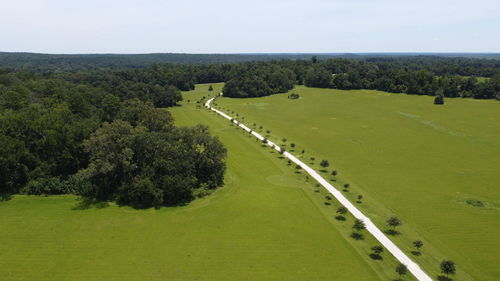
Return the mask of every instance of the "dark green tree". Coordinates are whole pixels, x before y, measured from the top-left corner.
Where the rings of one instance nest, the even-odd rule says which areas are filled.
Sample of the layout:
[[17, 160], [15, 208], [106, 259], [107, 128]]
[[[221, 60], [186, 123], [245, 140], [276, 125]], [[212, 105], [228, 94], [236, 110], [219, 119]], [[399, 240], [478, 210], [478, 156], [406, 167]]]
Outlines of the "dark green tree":
[[364, 230], [366, 228], [365, 224], [362, 220], [358, 219], [356, 219], [354, 223], [353, 228], [358, 231]]
[[399, 263], [396, 267], [395, 271], [399, 274], [399, 278], [401, 281], [402, 276], [407, 274], [408, 270], [407, 266], [405, 264]]
[[330, 164], [328, 160], [323, 160], [320, 162], [320, 166], [324, 168], [327, 168]]
[[454, 262], [450, 260], [445, 260], [441, 262], [440, 267], [441, 272], [447, 276], [448, 277], [451, 273], [452, 275], [456, 273], [456, 267]]
[[393, 227], [394, 231], [396, 227], [402, 225], [402, 221], [396, 216], [392, 216], [386, 220], [386, 222], [389, 227]]

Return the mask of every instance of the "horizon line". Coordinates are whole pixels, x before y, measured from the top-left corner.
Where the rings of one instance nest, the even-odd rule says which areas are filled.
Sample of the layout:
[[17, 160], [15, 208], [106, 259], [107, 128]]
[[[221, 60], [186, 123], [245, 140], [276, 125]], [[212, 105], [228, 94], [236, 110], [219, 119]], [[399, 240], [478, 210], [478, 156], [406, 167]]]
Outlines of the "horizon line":
[[126, 53], [128, 52], [121, 53], [105, 52], [73, 53], [72, 52], [66, 53], [51, 53], [27, 51], [0, 51], [0, 54], [27, 54], [50, 55], [155, 55], [162, 54], [185, 55], [369, 55], [400, 54], [440, 54], [444, 55], [471, 54], [500, 55], [500, 52], [477, 52], [473, 51], [469, 52], [455, 52], [427, 51], [423, 52], [415, 51], [382, 51], [384, 52], [377, 51], [355, 52], [226, 52], [228, 53], [220, 52], [206, 52], [208, 53], [200, 52], [199, 53], [193, 52], [162, 52]]

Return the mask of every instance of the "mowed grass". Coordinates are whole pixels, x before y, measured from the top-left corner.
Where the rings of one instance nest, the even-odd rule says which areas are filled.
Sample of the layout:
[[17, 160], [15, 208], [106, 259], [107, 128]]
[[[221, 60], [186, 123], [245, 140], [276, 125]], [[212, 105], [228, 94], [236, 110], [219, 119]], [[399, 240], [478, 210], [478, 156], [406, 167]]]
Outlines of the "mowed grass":
[[365, 233], [365, 240], [355, 241], [348, 237], [351, 232], [352, 218], [345, 222], [334, 221], [333, 215], [338, 204], [324, 205], [324, 190], [316, 192], [312, 183], [306, 183], [304, 174], [296, 174], [277, 153], [263, 147], [227, 121], [204, 109], [197, 109], [195, 101], [209, 93], [205, 84], [194, 92], [185, 93], [185, 99], [191, 101], [171, 110], [179, 125], [207, 124], [228, 148], [228, 167], [226, 185], [209, 196], [182, 207], [140, 210], [117, 206], [111, 203], [81, 208], [81, 203], [76, 196], [14, 196], [11, 200], [0, 203], [0, 280], [38, 280], [282, 280], [390, 280], [396, 277], [394, 270], [396, 261], [385, 252], [381, 261], [371, 260], [368, 255], [375, 241]]
[[[316, 157], [315, 165], [319, 170], [319, 160], [328, 159], [333, 165], [328, 170], [338, 169], [337, 186], [350, 182], [351, 190], [345, 194], [353, 200], [359, 193], [365, 197], [359, 206], [383, 228], [387, 217], [394, 214], [399, 216], [405, 224], [400, 228], [401, 234], [393, 238], [397, 244], [435, 278], [439, 273], [439, 262], [444, 259], [451, 259], [457, 263], [458, 270], [455, 280], [500, 280], [500, 102], [491, 100], [455, 99], [446, 99], [444, 106], [433, 105], [433, 98], [426, 96], [412, 96], [365, 90], [351, 91], [299, 87], [291, 91], [300, 94], [301, 99], [291, 100], [284, 94], [252, 99], [220, 98], [216, 104], [245, 117], [244, 123], [263, 125], [263, 131], [271, 130], [270, 139], [279, 140], [284, 137], [297, 145], [296, 154], [305, 149], [304, 158]], [[420, 238], [425, 244], [421, 256], [413, 256], [411, 242]], [[483, 208], [467, 204], [467, 200], [478, 200], [484, 203]]]

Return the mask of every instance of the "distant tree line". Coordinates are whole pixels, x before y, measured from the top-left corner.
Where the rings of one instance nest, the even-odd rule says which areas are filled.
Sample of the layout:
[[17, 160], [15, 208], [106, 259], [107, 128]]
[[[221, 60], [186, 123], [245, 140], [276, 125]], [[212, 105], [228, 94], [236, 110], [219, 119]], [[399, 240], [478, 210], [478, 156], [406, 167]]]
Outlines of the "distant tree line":
[[[141, 67], [125, 67], [99, 68], [96, 61], [95, 68], [71, 71], [54, 71], [42, 72], [45, 76], [57, 77], [70, 82], [98, 87], [123, 99], [134, 98], [145, 100], [153, 98], [155, 106], [171, 106], [181, 99], [180, 93], [176, 92], [175, 88], [185, 91], [193, 89], [195, 84], [204, 83], [227, 82], [223, 90], [227, 97], [255, 97], [287, 92], [296, 85], [305, 85], [311, 87], [345, 89], [374, 89], [388, 92], [449, 97], [471, 97], [481, 99], [500, 98], [500, 60], [459, 57], [417, 56], [410, 57], [396, 56], [359, 57], [350, 59], [327, 57], [310, 59], [258, 61], [231, 63], [163, 64], [154, 64]], [[103, 59], [114, 59], [114, 57], [103, 57]], [[93, 60], [87, 61], [92, 65]], [[0, 58], [0, 67], [3, 66]]]
[[[191, 54], [169, 53], [135, 54], [50, 54], [28, 53], [0, 52], [0, 67], [18, 71], [49, 72], [57, 73], [84, 70], [138, 68], [144, 68], [156, 64], [190, 64], [194, 65], [205, 64], [224, 64], [248, 62], [263, 61], [290, 60], [296, 61], [309, 59], [314, 56], [314, 62], [335, 58], [374, 62], [392, 62], [396, 61], [406, 65], [413, 64], [419, 66], [422, 56], [436, 61], [450, 61], [455, 59], [464, 61], [468, 60], [473, 69], [480, 63], [483, 69], [495, 64], [494, 60], [500, 60], [500, 54], [486, 53], [482, 54], [454, 53], [425, 54], [411, 53], [394, 53], [364, 54], [360, 53], [352, 54], [334, 53], [312, 54], [228, 54]], [[452, 73], [469, 76], [468, 72], [469, 67], [458, 67], [451, 65], [445, 68]], [[490, 76], [485, 73], [477, 76]], [[456, 71], [464, 72], [462, 74]]]
[[180, 91], [171, 84], [153, 84], [146, 81], [142, 88], [132, 79], [122, 79], [111, 86], [111, 80], [94, 80], [75, 82], [74, 74], [54, 75], [2, 71], [0, 75], [0, 162], [0, 195], [5, 196], [16, 193], [33, 194], [62, 194], [71, 193], [101, 200], [110, 200], [140, 208], [155, 206], [182, 204], [190, 201], [197, 195], [205, 194], [223, 183], [226, 151], [221, 142], [209, 134], [207, 127], [179, 128], [174, 126], [173, 119], [167, 110], [156, 108], [174, 105], [180, 98]]
[[[305, 85], [310, 87], [344, 89], [372, 89], [394, 93], [401, 93], [449, 97], [471, 97], [479, 99], [500, 99], [500, 61], [468, 58], [448, 58], [420, 57], [408, 58], [378, 58], [362, 60], [346, 59], [336, 59], [301, 61], [293, 61], [287, 60], [246, 64], [239, 65], [240, 72], [233, 71], [226, 78], [227, 83], [223, 91], [226, 97], [250, 97], [263, 96], [288, 91], [295, 85]], [[275, 73], [274, 77], [268, 74]]]
[[432, 58], [409, 59], [399, 58], [400, 59], [377, 61], [363, 61], [336, 59], [320, 62], [309, 69], [304, 80], [305, 85], [312, 87], [346, 89], [373, 89], [395, 93], [403, 93], [421, 95], [441, 95], [445, 97], [472, 97], [482, 99], [489, 99], [496, 98], [500, 93], [500, 66], [497, 62], [479, 63], [473, 64], [474, 59], [444, 59], [436, 60]]

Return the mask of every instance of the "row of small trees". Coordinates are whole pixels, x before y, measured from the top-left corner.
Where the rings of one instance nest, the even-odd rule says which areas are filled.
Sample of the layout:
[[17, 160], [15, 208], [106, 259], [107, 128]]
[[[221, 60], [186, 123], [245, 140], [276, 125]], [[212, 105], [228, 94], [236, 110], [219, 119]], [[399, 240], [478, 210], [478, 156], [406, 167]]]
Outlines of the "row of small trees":
[[[440, 264], [440, 272], [446, 275], [446, 279], [450, 280], [449, 275], [452, 275], [456, 273], [456, 266], [454, 262], [450, 260], [443, 260]], [[395, 270], [399, 275], [399, 279], [397, 280], [402, 280], [402, 277], [408, 273], [408, 269], [406, 265], [402, 263], [400, 263], [396, 266]]]
[[[366, 227], [365, 222], [359, 219], [355, 219], [352, 228], [355, 230], [351, 233], [351, 237], [356, 240], [363, 240], [364, 238], [362, 232]], [[395, 216], [391, 216], [386, 221], [386, 225], [390, 228], [385, 231], [390, 235], [396, 235], [400, 233], [395, 229], [403, 224], [403, 223], [399, 217]], [[447, 279], [450, 274], [455, 274], [456, 270], [456, 267], [454, 262], [450, 260], [443, 260], [440, 265], [441, 272], [446, 275]], [[382, 245], [376, 245], [371, 247], [370, 257], [375, 260], [382, 260], [381, 254], [385, 251]], [[336, 211], [336, 219], [340, 221], [345, 221], [348, 210], [345, 206], [340, 206]], [[395, 269], [399, 276], [399, 280], [402, 280], [402, 277], [408, 273], [408, 269], [406, 265], [400, 262]], [[415, 255], [421, 255], [421, 249], [424, 245], [423, 241], [419, 240], [416, 240], [411, 243], [416, 250], [411, 253]], [[320, 161], [319, 165], [324, 169], [328, 168], [330, 164], [329, 160], [324, 159]], [[282, 146], [279, 153], [283, 154], [285, 151], [284, 147], [289, 139], [286, 138], [281, 138]], [[269, 135], [272, 130], [266, 130], [267, 136], [261, 141], [267, 145]], [[347, 192], [350, 186], [349, 182], [343, 185], [343, 191]], [[334, 177], [338, 175], [337, 170], [332, 170], [330, 174]], [[363, 199], [363, 195], [357, 195], [358, 203]], [[296, 165], [296, 170], [299, 171], [303, 168], [299, 165]], [[309, 157], [313, 164], [316, 159], [314, 157]], [[292, 142], [289, 147], [294, 148], [297, 146]], [[324, 196], [328, 200], [332, 200], [332, 196]], [[253, 122], [253, 127], [256, 128], [257, 124]], [[325, 205], [331, 205], [331, 202], [326, 202]], [[263, 130], [263, 126], [259, 126], [259, 130]], [[291, 165], [291, 160], [288, 160], [288, 165]], [[306, 176], [306, 181], [308, 181], [310, 177]], [[232, 124], [235, 119], [231, 119]], [[306, 151], [302, 150], [302, 154]]]

